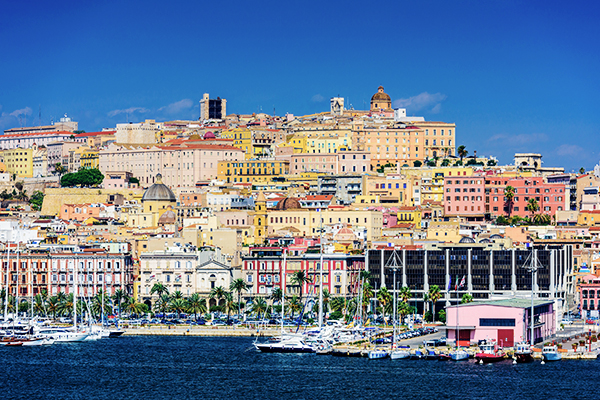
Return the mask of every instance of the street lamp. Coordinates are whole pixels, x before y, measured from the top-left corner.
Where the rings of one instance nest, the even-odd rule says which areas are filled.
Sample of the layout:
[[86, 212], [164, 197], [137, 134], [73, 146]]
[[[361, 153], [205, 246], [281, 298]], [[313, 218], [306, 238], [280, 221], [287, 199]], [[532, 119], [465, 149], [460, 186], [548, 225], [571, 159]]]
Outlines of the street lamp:
[[[530, 325], [531, 345], [534, 346], [534, 278], [537, 270], [541, 267], [537, 261], [535, 250], [532, 247], [531, 253], [528, 257], [523, 266], [531, 273], [531, 304], [530, 321]], [[527, 260], [529, 260], [529, 264], [527, 264]]]

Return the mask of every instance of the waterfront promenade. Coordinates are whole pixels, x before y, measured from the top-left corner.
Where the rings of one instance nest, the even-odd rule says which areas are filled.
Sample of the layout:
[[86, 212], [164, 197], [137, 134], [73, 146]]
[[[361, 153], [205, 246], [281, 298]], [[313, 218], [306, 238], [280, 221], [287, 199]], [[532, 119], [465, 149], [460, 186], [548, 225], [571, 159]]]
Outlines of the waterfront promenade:
[[[223, 326], [200, 326], [178, 325], [173, 326], [155, 325], [138, 327], [132, 326], [124, 328], [125, 332], [124, 335], [131, 336], [196, 336], [219, 337], [239, 337], [274, 336], [280, 334], [280, 328], [270, 327], [265, 328], [261, 327], [260, 332], [255, 328]], [[288, 327], [285, 331], [291, 331]]]

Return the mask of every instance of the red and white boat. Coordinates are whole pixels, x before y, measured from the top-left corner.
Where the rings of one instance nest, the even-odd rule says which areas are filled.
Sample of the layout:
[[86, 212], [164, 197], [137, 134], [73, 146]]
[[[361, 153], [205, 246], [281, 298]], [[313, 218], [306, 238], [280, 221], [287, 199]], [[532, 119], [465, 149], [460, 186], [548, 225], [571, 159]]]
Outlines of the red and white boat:
[[498, 347], [497, 343], [493, 342], [486, 342], [480, 346], [480, 352], [475, 355], [476, 362], [482, 363], [491, 363], [505, 360], [505, 354], [503, 350]]

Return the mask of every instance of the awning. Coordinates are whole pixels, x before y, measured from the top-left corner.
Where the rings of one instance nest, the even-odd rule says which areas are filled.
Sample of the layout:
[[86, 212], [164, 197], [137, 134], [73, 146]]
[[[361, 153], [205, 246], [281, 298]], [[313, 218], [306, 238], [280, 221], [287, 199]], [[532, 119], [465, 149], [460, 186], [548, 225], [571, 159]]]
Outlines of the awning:
[[463, 330], [473, 330], [477, 327], [473, 326], [446, 326], [446, 329], [449, 330], [454, 330], [458, 329]]

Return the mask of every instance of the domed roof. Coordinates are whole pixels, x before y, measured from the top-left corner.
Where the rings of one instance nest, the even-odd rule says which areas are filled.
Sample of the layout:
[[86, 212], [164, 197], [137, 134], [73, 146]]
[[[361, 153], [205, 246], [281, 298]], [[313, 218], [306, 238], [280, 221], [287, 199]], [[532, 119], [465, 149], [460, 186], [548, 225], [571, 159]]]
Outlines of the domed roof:
[[214, 133], [210, 131], [208, 131], [204, 136], [205, 141], [207, 139], [215, 139], [216, 137]]
[[174, 211], [170, 210], [164, 212], [159, 219], [158, 222], [159, 225], [174, 224], [176, 221], [176, 215]]
[[384, 90], [383, 86], [379, 86], [378, 88], [378, 92], [373, 95], [371, 99], [371, 101], [376, 101], [374, 100], [381, 101], [390, 101], [391, 103], [391, 99], [389, 95], [384, 92]]
[[459, 243], [475, 243], [475, 241], [474, 239], [470, 237], [465, 236], [460, 239]]
[[169, 187], [168, 187], [162, 183], [162, 175], [157, 173], [156, 179], [156, 183], [146, 190], [142, 198], [142, 202], [147, 201], [164, 201], [177, 202], [176, 197]]
[[301, 206], [298, 200], [294, 198], [284, 198], [278, 202], [275, 208], [275, 210], [286, 210], [301, 209]]

